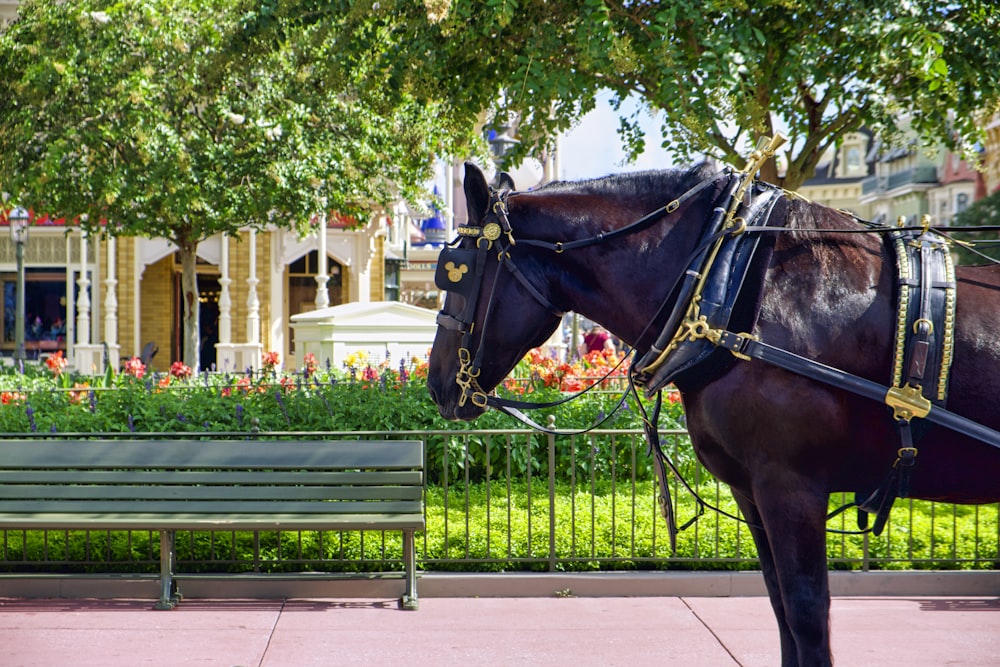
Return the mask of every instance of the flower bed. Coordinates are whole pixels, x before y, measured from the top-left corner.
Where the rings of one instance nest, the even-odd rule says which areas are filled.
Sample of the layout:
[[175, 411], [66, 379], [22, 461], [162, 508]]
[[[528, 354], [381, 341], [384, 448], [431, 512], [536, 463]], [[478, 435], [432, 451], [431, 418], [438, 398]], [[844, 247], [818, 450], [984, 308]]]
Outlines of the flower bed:
[[[173, 362], [168, 373], [150, 372], [137, 357], [126, 360], [120, 372], [108, 371], [104, 376], [87, 376], [67, 371], [62, 354], [52, 355], [43, 366], [33, 366], [20, 373], [8, 368], [0, 377], [0, 433], [99, 433], [359, 431], [452, 430], [470, 425], [443, 420], [426, 391], [427, 362], [417, 358], [373, 364], [361, 353], [350, 356], [344, 368], [323, 367], [309, 354], [300, 369], [284, 369], [276, 352], [264, 353], [261, 371], [238, 374], [202, 372], [196, 375], [182, 362]], [[613, 412], [626, 388], [627, 364], [619, 357], [594, 353], [574, 364], [556, 364], [533, 350], [499, 391], [504, 394], [551, 402], [572, 388], [598, 385], [575, 401], [542, 411], [541, 421], [554, 414], [559, 428], [578, 429], [594, 424]], [[603, 428], [639, 428], [642, 421], [632, 405], [627, 404], [604, 421]], [[492, 410], [475, 421], [476, 429], [512, 429], [522, 425]], [[663, 429], [683, 426], [682, 410], [673, 393], [661, 422]], [[444, 450], [451, 446], [447, 438], [435, 436], [429, 444], [429, 459], [446, 459]]]

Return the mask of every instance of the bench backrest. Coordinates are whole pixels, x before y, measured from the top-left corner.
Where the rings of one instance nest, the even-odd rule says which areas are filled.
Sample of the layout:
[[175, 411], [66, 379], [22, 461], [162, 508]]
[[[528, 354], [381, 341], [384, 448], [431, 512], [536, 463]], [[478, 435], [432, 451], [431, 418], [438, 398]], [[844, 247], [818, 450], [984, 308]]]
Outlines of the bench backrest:
[[167, 515], [230, 514], [236, 518], [254, 515], [422, 515], [424, 449], [421, 441], [291, 441], [89, 440], [69, 441], [0, 441], [0, 523], [16, 516], [72, 513]]

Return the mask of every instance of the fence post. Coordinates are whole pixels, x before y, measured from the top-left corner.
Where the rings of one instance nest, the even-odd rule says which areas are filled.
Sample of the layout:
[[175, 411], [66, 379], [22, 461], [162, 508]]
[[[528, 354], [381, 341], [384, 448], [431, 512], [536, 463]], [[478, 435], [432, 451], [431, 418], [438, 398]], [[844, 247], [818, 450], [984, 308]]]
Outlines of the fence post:
[[[555, 485], [556, 465], [555, 434], [550, 432], [548, 436], [548, 482], [549, 510], [549, 548], [548, 568], [551, 573], [556, 570], [556, 534]], [[548, 418], [548, 427], [550, 431], [555, 430], [556, 417], [551, 414]]]
[[862, 569], [863, 572], [868, 572], [870, 569], [870, 553], [869, 549], [870, 545], [869, 539], [870, 533], [866, 531], [863, 535], [863, 546]]

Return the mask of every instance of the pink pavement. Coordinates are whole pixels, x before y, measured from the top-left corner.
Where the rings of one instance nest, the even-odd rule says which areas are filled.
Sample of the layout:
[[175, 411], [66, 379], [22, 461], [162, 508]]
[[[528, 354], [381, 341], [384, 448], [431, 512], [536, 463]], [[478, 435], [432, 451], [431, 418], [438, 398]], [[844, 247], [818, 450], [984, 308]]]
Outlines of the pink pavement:
[[[152, 612], [150, 600], [0, 599], [0, 663], [7, 667], [87, 667], [209, 665], [215, 667], [291, 667], [392, 664], [447, 666], [592, 665], [714, 667], [769, 667], [780, 664], [776, 627], [766, 597], [553, 597], [549, 598], [422, 598], [419, 612], [400, 611], [390, 599], [186, 600], [172, 612]], [[993, 597], [836, 597], [832, 604], [833, 650], [837, 667], [919, 667], [1000, 665], [1000, 599]]]

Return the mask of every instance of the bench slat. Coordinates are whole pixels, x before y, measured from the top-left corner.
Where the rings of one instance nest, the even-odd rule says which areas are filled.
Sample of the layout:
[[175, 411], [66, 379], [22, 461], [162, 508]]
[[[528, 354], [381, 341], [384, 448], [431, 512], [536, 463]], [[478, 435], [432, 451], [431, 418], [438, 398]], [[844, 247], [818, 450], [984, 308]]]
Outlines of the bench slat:
[[201, 471], [121, 470], [6, 470], [5, 462], [0, 461], [0, 484], [20, 484], [24, 483], [57, 484], [87, 483], [100, 484], [134, 484], [139, 473], [145, 484], [209, 484], [226, 485], [253, 484], [265, 479], [268, 485], [350, 485], [354, 486], [379, 485], [423, 486], [423, 473], [419, 470], [398, 470], [353, 472], [331, 471], [316, 472], [302, 471], [233, 471], [229, 470]]
[[76, 441], [0, 441], [0, 459], [6, 469], [82, 468], [105, 469], [122, 468], [247, 469], [320, 469], [343, 470], [371, 468], [410, 469], [423, 467], [423, 443], [419, 441], [345, 441], [333, 440], [312, 442], [290, 441], [116, 441], [112, 440]]
[[323, 515], [333, 516], [344, 513], [363, 514], [386, 513], [407, 513], [419, 511], [422, 504], [419, 500], [377, 501], [303, 501], [289, 500], [267, 501], [256, 500], [244, 501], [213, 500], [209, 501], [158, 500], [136, 501], [92, 500], [53, 500], [41, 502], [36, 500], [15, 500], [0, 503], [0, 524], [13, 515], [37, 514], [41, 511], [62, 514], [83, 513], [92, 515], [107, 513], [124, 514], [139, 513], [169, 515], [174, 514], [217, 514], [222, 513], [270, 516], [277, 513]]
[[25, 514], [21, 516], [5, 516], [0, 519], [0, 528], [20, 530], [125, 530], [253, 531], [344, 530], [370, 530], [374, 531], [408, 529], [422, 530], [425, 526], [423, 514], [419, 512], [403, 512], [371, 515], [365, 514], [337, 514], [312, 517], [299, 514], [274, 513], [266, 517], [253, 515], [242, 516], [238, 513], [194, 514], [175, 513], [170, 516], [154, 513], [116, 513], [82, 514], [73, 512], [68, 514], [48, 513]]
[[274, 487], [266, 484], [266, 480], [258, 476], [257, 485], [224, 485], [172, 486], [154, 485], [47, 485], [29, 484], [0, 486], [0, 511], [7, 510], [7, 500], [29, 499], [36, 503], [60, 500], [77, 500], [82, 501], [105, 500], [139, 501], [154, 500], [234, 500], [243, 501], [254, 500], [273, 501], [294, 499], [322, 501], [363, 500], [370, 501], [419, 500], [422, 496], [422, 488], [417, 486], [397, 487], [373, 486], [290, 486]]

